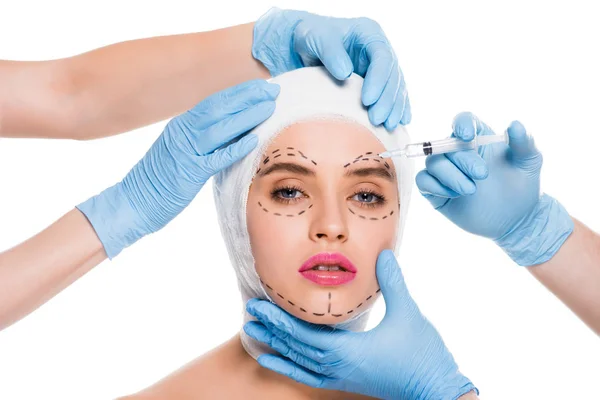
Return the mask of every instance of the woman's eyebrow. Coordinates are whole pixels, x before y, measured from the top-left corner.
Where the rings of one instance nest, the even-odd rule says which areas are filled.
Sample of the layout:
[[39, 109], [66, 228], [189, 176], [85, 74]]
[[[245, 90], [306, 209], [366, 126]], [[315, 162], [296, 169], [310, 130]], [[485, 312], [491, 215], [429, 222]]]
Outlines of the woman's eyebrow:
[[347, 177], [351, 177], [356, 176], [360, 177], [375, 176], [383, 178], [391, 182], [394, 182], [394, 176], [391, 172], [386, 169], [382, 167], [363, 167], [365, 168], [348, 169], [343, 176]]
[[294, 163], [287, 163], [279, 162], [277, 163], [271, 164], [268, 168], [264, 169], [260, 174], [261, 177], [265, 176], [271, 173], [278, 171], [285, 171], [306, 176], [316, 176], [315, 172], [311, 169], [301, 165]]

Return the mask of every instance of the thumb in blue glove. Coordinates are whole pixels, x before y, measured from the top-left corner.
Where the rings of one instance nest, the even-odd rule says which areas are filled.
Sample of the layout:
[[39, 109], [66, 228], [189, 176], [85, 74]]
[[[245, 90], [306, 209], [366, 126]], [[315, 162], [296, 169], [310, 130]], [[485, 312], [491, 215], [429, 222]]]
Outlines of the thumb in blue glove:
[[248, 154], [257, 144], [257, 138], [252, 134], [241, 136], [271, 116], [275, 108], [275, 99], [279, 92], [279, 86], [262, 80], [253, 80], [217, 93], [205, 99], [192, 109], [170, 121], [162, 133], [143, 158], [132, 169], [122, 181], [76, 207], [89, 219], [103, 245], [108, 257], [113, 258], [123, 249], [148, 234], [158, 231], [180, 213], [193, 199], [210, 177]]
[[430, 322], [424, 317], [408, 292], [401, 270], [392, 252], [386, 249], [379, 256], [377, 262], [377, 276], [386, 305], [386, 315], [378, 327], [366, 332], [352, 332], [309, 323], [292, 316], [277, 306], [266, 301], [253, 299], [247, 303], [247, 311], [259, 320], [245, 324], [244, 329], [249, 336], [270, 346], [286, 358], [268, 354], [259, 356], [258, 361], [262, 366], [289, 377], [301, 383], [318, 388], [346, 391], [380, 398], [401, 399], [455, 399], [475, 389], [472, 383], [458, 371], [458, 367], [439, 334]]
[[[540, 177], [543, 159], [531, 136], [520, 122], [514, 120], [508, 128], [509, 144], [498, 143], [481, 147], [476, 151], [463, 151], [447, 154], [429, 156], [426, 160], [426, 169], [417, 173], [416, 182], [420, 191], [436, 209], [458, 226], [471, 233], [492, 239], [518, 264], [526, 266], [542, 263], [551, 258], [574, 229], [572, 220], [564, 208], [550, 196], [540, 194]], [[493, 131], [471, 113], [461, 113], [455, 118], [452, 135], [466, 141], [472, 140], [475, 135], [494, 135]]]

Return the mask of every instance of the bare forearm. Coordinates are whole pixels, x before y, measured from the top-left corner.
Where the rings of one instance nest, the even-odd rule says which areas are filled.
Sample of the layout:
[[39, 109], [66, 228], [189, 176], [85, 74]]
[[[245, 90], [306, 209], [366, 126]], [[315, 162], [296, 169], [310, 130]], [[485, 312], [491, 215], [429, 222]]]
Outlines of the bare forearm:
[[573, 232], [553, 258], [545, 263], [527, 268], [531, 273], [563, 302], [593, 330], [600, 336], [600, 236], [578, 221], [574, 219], [575, 226]]
[[77, 210], [72, 210], [52, 225], [29, 240], [7, 251], [0, 254], [0, 330], [19, 320], [53, 297], [106, 258], [102, 245], [85, 216]]
[[269, 78], [269, 71], [251, 56], [253, 23], [208, 32], [149, 38], [119, 43], [66, 59], [42, 62], [16, 62], [0, 61], [0, 137], [40, 137], [88, 139], [114, 135], [162, 120], [185, 111], [210, 94], [251, 79]]

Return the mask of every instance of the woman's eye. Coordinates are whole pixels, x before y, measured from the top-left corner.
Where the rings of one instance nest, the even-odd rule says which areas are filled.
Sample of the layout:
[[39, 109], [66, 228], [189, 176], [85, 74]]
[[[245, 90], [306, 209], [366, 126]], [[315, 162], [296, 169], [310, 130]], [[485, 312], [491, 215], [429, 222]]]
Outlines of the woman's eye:
[[278, 191], [277, 192], [277, 193], [281, 198], [286, 199], [293, 199], [297, 198], [302, 197], [302, 193], [298, 190], [294, 189], [282, 189]]
[[353, 200], [363, 203], [376, 203], [380, 201], [380, 197], [372, 193], [360, 192], [362, 193], [358, 193], [354, 196]]

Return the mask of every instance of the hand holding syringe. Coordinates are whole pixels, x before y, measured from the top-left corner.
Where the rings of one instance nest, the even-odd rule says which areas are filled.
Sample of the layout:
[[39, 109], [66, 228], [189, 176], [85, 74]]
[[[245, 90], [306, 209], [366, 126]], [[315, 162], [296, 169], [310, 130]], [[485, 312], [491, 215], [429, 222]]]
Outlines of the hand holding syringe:
[[465, 150], [475, 150], [480, 146], [495, 143], [504, 143], [508, 144], [508, 135], [506, 132], [502, 135], [476, 135], [472, 141], [465, 141], [459, 138], [450, 138], [433, 141], [409, 144], [403, 148], [387, 151], [379, 154], [382, 158], [397, 157], [406, 157], [410, 158], [438, 154], [448, 153]]

